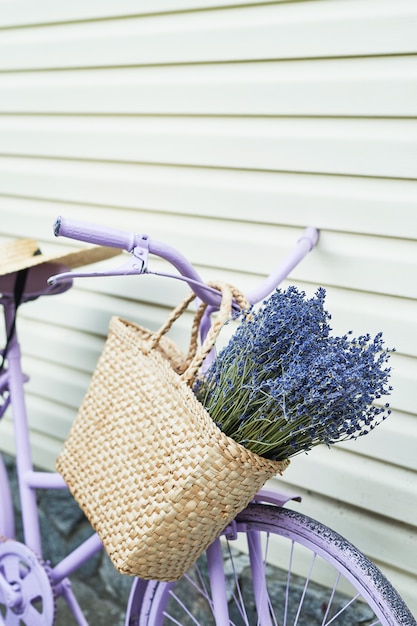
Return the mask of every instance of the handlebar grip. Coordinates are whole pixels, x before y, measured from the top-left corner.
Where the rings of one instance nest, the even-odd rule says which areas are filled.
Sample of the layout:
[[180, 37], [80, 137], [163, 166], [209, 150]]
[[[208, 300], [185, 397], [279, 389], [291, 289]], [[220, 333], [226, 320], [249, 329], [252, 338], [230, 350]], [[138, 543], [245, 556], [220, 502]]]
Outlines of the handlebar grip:
[[55, 236], [61, 236], [102, 246], [106, 246], [125, 250], [130, 252], [135, 246], [136, 237], [135, 234], [120, 230], [116, 230], [87, 222], [69, 219], [59, 216], [54, 223], [54, 232]]

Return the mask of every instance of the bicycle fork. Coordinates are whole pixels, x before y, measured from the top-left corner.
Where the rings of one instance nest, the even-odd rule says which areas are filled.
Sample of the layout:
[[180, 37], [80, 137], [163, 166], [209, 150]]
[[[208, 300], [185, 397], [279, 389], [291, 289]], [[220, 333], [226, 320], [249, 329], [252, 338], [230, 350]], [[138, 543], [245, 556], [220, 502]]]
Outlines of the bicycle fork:
[[269, 597], [266, 580], [266, 563], [263, 554], [261, 542], [261, 537], [259, 531], [248, 530], [247, 535], [250, 562], [251, 566], [253, 588], [258, 618], [258, 624], [265, 626], [273, 626], [271, 615]]
[[[251, 567], [253, 591], [258, 619], [256, 623], [265, 626], [273, 626], [271, 616], [268, 592], [266, 582], [265, 569], [266, 565], [263, 557], [260, 532], [247, 530], [249, 558]], [[221, 540], [218, 539], [207, 548], [207, 559], [212, 601], [212, 610], [216, 626], [223, 626], [230, 623], [229, 614], [227, 584], [224, 568]], [[250, 622], [244, 608], [245, 604], [242, 597], [236, 599], [242, 611], [242, 618], [248, 626]], [[226, 533], [227, 539], [232, 540], [236, 537], [232, 521], [231, 532]], [[237, 578], [237, 571], [233, 575]], [[236, 593], [241, 594], [240, 590]]]

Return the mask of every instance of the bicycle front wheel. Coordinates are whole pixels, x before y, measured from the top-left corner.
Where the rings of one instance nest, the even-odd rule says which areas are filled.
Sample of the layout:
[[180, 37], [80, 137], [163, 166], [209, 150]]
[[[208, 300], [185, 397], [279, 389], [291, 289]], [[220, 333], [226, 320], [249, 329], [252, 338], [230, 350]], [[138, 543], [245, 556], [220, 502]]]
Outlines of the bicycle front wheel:
[[[269, 505], [255, 504], [245, 509], [225, 531], [224, 536], [210, 548], [180, 580], [173, 583], [134, 581], [129, 603], [126, 624], [130, 626], [166, 626], [174, 624], [184, 626], [253, 626], [257, 625], [266, 626], [358, 626], [416, 626], [416, 621], [399, 595], [374, 564], [340, 535], [315, 520], [294, 511]], [[211, 554], [217, 545], [223, 556], [220, 560]]]

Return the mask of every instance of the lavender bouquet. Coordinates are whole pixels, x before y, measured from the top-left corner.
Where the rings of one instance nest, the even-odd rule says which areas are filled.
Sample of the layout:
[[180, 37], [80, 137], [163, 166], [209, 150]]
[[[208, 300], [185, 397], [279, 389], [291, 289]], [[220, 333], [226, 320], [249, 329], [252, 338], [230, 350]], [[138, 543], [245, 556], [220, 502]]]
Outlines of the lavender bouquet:
[[310, 450], [318, 444], [329, 444], [365, 435], [390, 414], [389, 404], [377, 405], [373, 402], [390, 393], [392, 388], [388, 385], [390, 370], [386, 365], [391, 350], [384, 349], [381, 332], [372, 339], [369, 334], [354, 339], [350, 333], [341, 337], [331, 336], [329, 323], [330, 315], [324, 308], [325, 290], [321, 287], [312, 299], [307, 299], [305, 293], [292, 286], [285, 291], [276, 290], [257, 312], [249, 311], [241, 313], [241, 322], [229, 343], [220, 353], [204, 375], [196, 381], [193, 391], [221, 430], [236, 441], [257, 454], [273, 460], [282, 460]]

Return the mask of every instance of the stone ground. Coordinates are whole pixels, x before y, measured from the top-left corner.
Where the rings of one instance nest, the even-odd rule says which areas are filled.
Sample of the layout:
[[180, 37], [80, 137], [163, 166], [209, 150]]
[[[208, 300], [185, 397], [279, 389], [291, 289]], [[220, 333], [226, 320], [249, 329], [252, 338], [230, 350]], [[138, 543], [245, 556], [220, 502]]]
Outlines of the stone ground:
[[[110, 595], [106, 598], [101, 597], [93, 588], [91, 582], [87, 581], [83, 581], [76, 578], [72, 580], [72, 587], [76, 595], [78, 600], [84, 611], [88, 623], [94, 626], [124, 626], [125, 622], [125, 606], [121, 606], [116, 599], [111, 599]], [[60, 598], [57, 602], [57, 610], [55, 622], [56, 626], [76, 626], [76, 622], [73, 617], [65, 602]]]
[[[72, 586], [91, 626], [123, 626], [132, 578], [120, 575], [114, 568], [107, 556], [103, 551], [78, 570], [76, 574], [71, 580]], [[39, 508], [44, 551], [53, 564], [90, 535], [92, 530], [83, 514], [67, 491], [53, 491], [41, 492], [39, 496]], [[307, 603], [305, 616], [297, 621], [297, 626], [318, 626], [322, 624], [325, 596], [321, 587], [316, 586], [312, 591]], [[21, 527], [19, 521], [20, 504], [18, 497], [14, 460], [6, 456], [5, 461], [11, 481], [16, 513], [17, 539], [21, 538]], [[337, 621], [338, 626], [365, 626], [370, 623], [368, 610], [365, 606], [364, 610], [349, 613], [343, 621]], [[76, 623], [62, 598], [57, 600], [56, 626], [76, 626]], [[285, 573], [275, 568], [270, 568], [268, 579], [272, 581], [275, 597], [280, 598], [285, 587]], [[248, 577], [249, 570], [246, 556], [242, 554], [239, 558], [239, 576], [243, 584]], [[199, 612], [204, 626], [213, 626], [205, 607], [199, 606], [194, 609]], [[250, 609], [254, 602], [249, 591], [244, 603], [249, 607], [249, 621], [255, 625], [256, 620], [255, 612]], [[301, 578], [295, 593], [300, 597], [303, 590], [303, 581]], [[242, 620], [235, 614], [232, 619], [237, 626], [243, 626]], [[246, 587], [250, 590], [253, 586], [249, 583]], [[182, 619], [183, 626], [188, 626]], [[191, 620], [188, 625], [194, 626]], [[185, 595], [190, 592], [187, 588]], [[295, 623], [289, 619], [288, 623]]]

